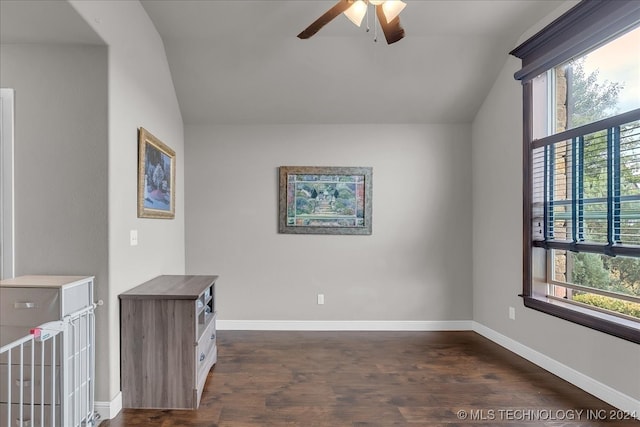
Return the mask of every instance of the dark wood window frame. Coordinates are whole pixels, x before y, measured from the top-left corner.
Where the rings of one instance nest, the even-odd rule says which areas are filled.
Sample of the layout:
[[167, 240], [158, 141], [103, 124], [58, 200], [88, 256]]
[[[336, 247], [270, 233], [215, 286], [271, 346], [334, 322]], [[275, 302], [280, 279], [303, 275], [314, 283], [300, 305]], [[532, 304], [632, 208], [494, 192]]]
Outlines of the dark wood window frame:
[[640, 24], [640, 2], [632, 0], [609, 1], [605, 0], [584, 0], [509, 53], [522, 60], [522, 69], [515, 73], [514, 78], [522, 81], [523, 89], [523, 287], [522, 296], [526, 307], [636, 343], [640, 343], [640, 329], [636, 322], [624, 320], [550, 299], [539, 295], [535, 295], [532, 282], [533, 274], [533, 261], [532, 216], [531, 211], [533, 120], [533, 88], [532, 79], [550, 69], [606, 43]]

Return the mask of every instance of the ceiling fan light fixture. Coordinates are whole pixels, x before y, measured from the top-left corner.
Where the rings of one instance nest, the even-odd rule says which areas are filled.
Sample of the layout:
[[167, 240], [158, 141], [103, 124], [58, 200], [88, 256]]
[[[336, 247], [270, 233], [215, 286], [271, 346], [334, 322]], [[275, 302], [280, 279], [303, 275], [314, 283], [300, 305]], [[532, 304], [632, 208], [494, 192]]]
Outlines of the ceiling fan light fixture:
[[388, 23], [395, 19], [406, 6], [406, 3], [400, 0], [388, 0], [382, 3], [382, 7], [384, 15]]
[[[375, 23], [377, 19], [388, 45], [393, 44], [405, 37], [405, 32], [401, 25], [398, 15], [402, 9], [406, 6], [404, 2], [397, 0], [367, 0], [339, 0], [333, 6], [296, 36], [301, 39], [309, 39], [327, 24], [340, 15], [344, 13], [351, 21], [360, 26], [365, 15], [368, 16], [368, 5], [373, 4], [375, 13], [373, 18], [375, 28], [375, 36], [374, 41], [377, 41], [377, 31], [378, 27]], [[367, 19], [367, 33], [369, 30], [369, 19]], [[387, 13], [384, 6], [387, 3], [392, 3], [386, 7]]]
[[359, 27], [360, 27], [363, 20], [365, 16], [367, 11], [367, 7], [366, 3], [362, 0], [357, 0], [344, 12], [343, 12], [346, 17], [352, 22]]

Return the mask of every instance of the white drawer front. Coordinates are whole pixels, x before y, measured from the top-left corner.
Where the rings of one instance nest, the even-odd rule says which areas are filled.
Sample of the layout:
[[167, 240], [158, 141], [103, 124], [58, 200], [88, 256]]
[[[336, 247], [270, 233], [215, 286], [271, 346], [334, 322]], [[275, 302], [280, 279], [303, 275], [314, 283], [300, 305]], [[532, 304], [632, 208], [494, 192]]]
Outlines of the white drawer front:
[[58, 289], [48, 288], [0, 288], [0, 325], [35, 327], [46, 322], [60, 319], [60, 305]]
[[[31, 391], [33, 388], [33, 403], [52, 403], [52, 386], [55, 386], [55, 403], [58, 404], [60, 397], [60, 387], [59, 368], [55, 366], [55, 378], [52, 384], [52, 370], [50, 366], [45, 366], [43, 379], [40, 367], [35, 365], [33, 375], [30, 366], [23, 366], [23, 380], [21, 384], [20, 379], [20, 369], [19, 365], [15, 365], [11, 366], [11, 380], [9, 381], [8, 373], [9, 369], [7, 365], [0, 365], [0, 392], [0, 402], [4, 403], [8, 403], [10, 397], [12, 402], [18, 402], [20, 398], [21, 389], [23, 394], [22, 397], [24, 403], [31, 403]], [[11, 385], [11, 396], [8, 395], [7, 384]], [[44, 390], [44, 401], [42, 393]]]
[[197, 346], [197, 353], [196, 366], [200, 366], [200, 359], [202, 358], [202, 354], [207, 355], [216, 342], [216, 315], [214, 315], [207, 327], [198, 341]]
[[202, 335], [196, 347], [196, 368], [197, 377], [200, 378], [203, 372], [209, 372], [210, 366], [206, 367], [210, 362], [212, 350], [215, 349], [217, 340], [216, 335], [215, 314], [214, 317]]
[[217, 361], [217, 345], [214, 344], [213, 346], [205, 356], [203, 360], [199, 362], [197, 378], [196, 382], [197, 388], [197, 404], [199, 407], [200, 398], [204, 388], [208, 374], [213, 366]]

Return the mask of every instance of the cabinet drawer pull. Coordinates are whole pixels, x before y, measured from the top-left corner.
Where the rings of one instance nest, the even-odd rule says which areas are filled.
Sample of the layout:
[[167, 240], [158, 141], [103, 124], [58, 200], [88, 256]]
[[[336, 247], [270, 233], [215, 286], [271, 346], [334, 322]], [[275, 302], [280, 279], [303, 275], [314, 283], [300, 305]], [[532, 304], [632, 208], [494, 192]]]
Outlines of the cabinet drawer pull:
[[205, 353], [203, 353], [205, 352], [201, 353], [199, 360], [200, 362], [204, 361], [205, 357]]
[[215, 333], [212, 333], [210, 338], [211, 340], [215, 340], [216, 336]]
[[[31, 385], [32, 383], [30, 379], [27, 379], [22, 381], [22, 387], [31, 387]], [[21, 385], [21, 381], [18, 379], [16, 379], [15, 382], [16, 387], [20, 387]]]
[[33, 302], [15, 302], [14, 304], [14, 308], [17, 309], [32, 309], [37, 308], [37, 304]]

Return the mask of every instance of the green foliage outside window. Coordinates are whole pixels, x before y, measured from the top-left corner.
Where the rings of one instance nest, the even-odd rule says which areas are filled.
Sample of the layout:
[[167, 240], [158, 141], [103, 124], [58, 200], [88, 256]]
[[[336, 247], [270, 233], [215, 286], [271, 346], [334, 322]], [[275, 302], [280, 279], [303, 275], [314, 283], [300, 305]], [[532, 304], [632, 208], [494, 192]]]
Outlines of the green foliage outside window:
[[578, 294], [573, 296], [573, 301], [581, 302], [592, 306], [628, 315], [633, 317], [640, 318], [640, 304], [595, 294]]
[[[640, 257], [609, 257], [601, 254], [587, 253], [572, 253], [572, 270], [568, 281], [590, 287], [640, 297]], [[587, 73], [584, 68], [584, 59], [572, 62], [567, 68], [567, 74], [571, 76], [569, 116], [570, 127], [577, 127], [615, 114], [619, 94], [625, 84], [606, 81], [598, 84], [598, 71]], [[585, 198], [607, 198], [607, 148], [605, 142], [605, 133], [601, 135], [594, 135], [591, 143], [585, 143], [585, 158], [590, 160], [584, 164], [584, 184]], [[634, 153], [640, 152], [640, 140], [637, 129], [623, 128], [621, 132], [625, 142], [622, 148], [620, 188], [622, 195], [640, 195], [640, 162]], [[593, 294], [574, 292], [572, 299], [586, 304], [640, 318], [640, 304], [619, 299]], [[590, 221], [585, 224], [585, 240], [598, 242], [607, 236], [606, 221]], [[623, 220], [627, 235], [623, 238], [627, 243], [640, 244], [640, 217]], [[640, 202], [631, 202], [623, 206], [623, 212], [640, 212]], [[585, 207], [587, 217], [590, 211], [596, 212], [602, 210], [602, 206], [587, 203]]]
[[640, 297], [640, 259], [628, 257], [609, 257], [601, 254], [585, 253], [572, 253], [573, 268], [571, 280], [572, 283], [580, 284], [594, 288]]

